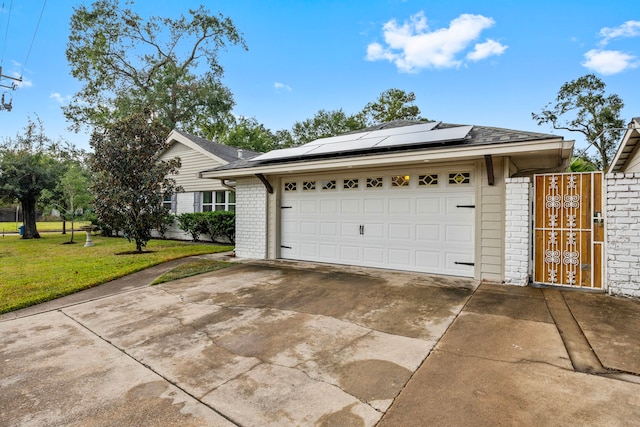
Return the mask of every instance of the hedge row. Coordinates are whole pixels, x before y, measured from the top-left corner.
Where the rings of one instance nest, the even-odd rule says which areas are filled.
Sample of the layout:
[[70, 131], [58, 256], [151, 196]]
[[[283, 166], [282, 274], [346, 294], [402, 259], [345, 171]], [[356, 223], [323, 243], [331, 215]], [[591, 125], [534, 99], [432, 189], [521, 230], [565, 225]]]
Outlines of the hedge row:
[[218, 238], [223, 237], [228, 239], [233, 245], [235, 242], [235, 212], [231, 211], [213, 211], [209, 212], [186, 213], [180, 214], [175, 217], [181, 230], [189, 233], [194, 241], [198, 241], [201, 234], [208, 234], [213, 242]]

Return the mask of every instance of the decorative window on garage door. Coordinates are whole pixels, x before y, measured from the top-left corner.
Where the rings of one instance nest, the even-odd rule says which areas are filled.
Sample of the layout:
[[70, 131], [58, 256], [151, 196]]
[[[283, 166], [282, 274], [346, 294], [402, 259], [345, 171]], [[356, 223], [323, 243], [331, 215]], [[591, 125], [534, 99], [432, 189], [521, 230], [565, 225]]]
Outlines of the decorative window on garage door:
[[383, 186], [383, 178], [381, 177], [377, 177], [375, 178], [367, 178], [366, 181], [366, 187], [369, 188], [382, 188]]
[[304, 181], [302, 187], [303, 191], [308, 191], [315, 190], [316, 188], [316, 182], [314, 181]]
[[421, 186], [437, 186], [438, 184], [438, 175], [436, 174], [431, 174], [429, 175], [419, 175], [418, 181], [418, 185]]
[[359, 186], [359, 181], [356, 177], [355, 179], [344, 179], [343, 182], [343, 188], [346, 189], [357, 189]]
[[468, 172], [456, 172], [452, 173], [449, 173], [449, 178], [448, 183], [452, 185], [459, 185], [470, 184], [471, 182], [471, 174]]
[[323, 180], [322, 183], [322, 190], [335, 190], [336, 188], [336, 181], [334, 180]]
[[408, 187], [410, 183], [410, 176], [408, 175], [404, 175], [402, 176], [392, 176], [391, 180], [392, 186], [393, 187]]
[[296, 182], [285, 182], [284, 185], [284, 191], [288, 192], [291, 191], [296, 191], [297, 187]]

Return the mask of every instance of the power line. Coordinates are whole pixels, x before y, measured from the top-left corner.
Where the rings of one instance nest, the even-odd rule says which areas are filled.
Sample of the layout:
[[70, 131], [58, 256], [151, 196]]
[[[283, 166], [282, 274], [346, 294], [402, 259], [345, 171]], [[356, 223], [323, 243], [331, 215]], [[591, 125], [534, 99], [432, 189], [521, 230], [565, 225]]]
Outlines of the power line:
[[[29, 59], [32, 48], [38, 31], [39, 27], [45, 8], [47, 1], [48, 0], [44, 0], [40, 15], [35, 29], [33, 37], [31, 41], [27, 55], [24, 63], [22, 67], [23, 71]], [[21, 75], [23, 74], [21, 71]]]
[[[12, 12], [13, 0], [10, 1], [9, 13], [7, 21], [6, 29], [5, 30], [5, 34], [2, 51], [2, 56], [0, 56], [0, 65], [2, 65], [4, 58], [5, 51], [7, 42], [8, 34]], [[2, 4], [2, 11], [4, 11], [4, 1]]]

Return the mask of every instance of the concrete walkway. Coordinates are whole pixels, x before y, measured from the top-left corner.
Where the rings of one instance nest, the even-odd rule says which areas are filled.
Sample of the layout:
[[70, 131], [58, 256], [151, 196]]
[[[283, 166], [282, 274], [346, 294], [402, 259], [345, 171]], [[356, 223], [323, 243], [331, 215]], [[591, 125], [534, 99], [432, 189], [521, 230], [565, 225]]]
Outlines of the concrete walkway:
[[409, 426], [442, 425], [633, 425], [640, 417], [640, 301], [584, 292], [478, 284], [467, 280], [417, 274], [289, 262], [249, 262], [243, 265], [153, 287], [146, 286], [163, 268], [125, 279], [100, 293], [85, 294], [86, 303], [76, 298], [0, 317], [0, 425], [14, 426], [33, 425], [180, 425], [248, 426], [269, 425]]

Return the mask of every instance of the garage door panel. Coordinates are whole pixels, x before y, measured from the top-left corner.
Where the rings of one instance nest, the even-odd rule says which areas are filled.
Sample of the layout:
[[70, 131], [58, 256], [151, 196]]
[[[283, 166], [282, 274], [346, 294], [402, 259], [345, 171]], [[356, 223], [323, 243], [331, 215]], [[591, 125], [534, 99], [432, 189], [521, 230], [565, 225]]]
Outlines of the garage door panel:
[[370, 199], [368, 198], [364, 200], [364, 215], [379, 215], [384, 213], [385, 201], [383, 198], [377, 199]]
[[336, 245], [320, 244], [319, 247], [319, 257], [324, 260], [331, 261], [337, 261], [338, 259], [338, 253]]
[[316, 200], [301, 200], [300, 203], [300, 213], [303, 214], [313, 214], [317, 213], [317, 204]]
[[416, 250], [416, 266], [424, 271], [433, 272], [437, 272], [444, 271], [444, 265], [442, 253], [438, 251]]
[[361, 260], [360, 252], [362, 248], [358, 246], [342, 245], [340, 247], [340, 257], [342, 261], [349, 262], [357, 262]]
[[346, 214], [354, 214], [361, 213], [360, 210], [360, 202], [362, 202], [358, 199], [345, 199], [340, 201], [340, 205], [341, 207], [340, 212]]
[[316, 225], [317, 225], [315, 221], [311, 222], [312, 221], [301, 221], [300, 224], [300, 234], [305, 235], [312, 235], [312, 236], [317, 234], [317, 229]]
[[362, 237], [366, 240], [376, 239], [377, 240], [381, 239], [385, 237], [385, 233], [386, 225], [381, 223], [371, 223], [367, 222], [363, 224], [363, 232]]
[[441, 230], [442, 226], [439, 224], [416, 224], [416, 240], [420, 242], [442, 242], [442, 235]]
[[384, 263], [384, 255], [385, 251], [384, 248], [364, 247], [363, 250], [363, 261], [370, 265], [380, 265]]
[[352, 222], [344, 222], [340, 224], [340, 236], [347, 237], [353, 237], [360, 236], [360, 223]]
[[419, 215], [426, 215], [443, 214], [442, 201], [440, 197], [421, 197], [416, 200], [416, 213]]
[[337, 222], [321, 222], [320, 224], [320, 228], [319, 232], [320, 236], [329, 236], [333, 237], [338, 235], [338, 232], [339, 226]]
[[388, 200], [388, 210], [389, 214], [408, 215], [411, 213], [411, 209], [412, 201], [410, 198], [392, 198]]
[[322, 199], [319, 201], [320, 205], [320, 212], [324, 214], [331, 213], [338, 213], [338, 204], [337, 200], [333, 199]]
[[304, 242], [300, 244], [300, 255], [309, 258], [315, 258], [318, 254], [317, 249], [317, 245], [312, 243], [304, 243]]
[[389, 232], [388, 234], [390, 240], [410, 240], [412, 236], [412, 230], [413, 226], [410, 224], [394, 223], [390, 223], [388, 227]]
[[447, 224], [445, 227], [445, 240], [449, 242], [464, 243], [473, 241], [473, 226], [469, 225], [456, 225]]
[[390, 248], [388, 251], [388, 260], [390, 265], [407, 267], [412, 264], [412, 251], [405, 249]]
[[474, 216], [474, 209], [470, 206], [474, 206], [473, 197], [471, 196], [464, 197], [450, 197], [446, 199], [445, 204], [445, 215], [455, 215]]

